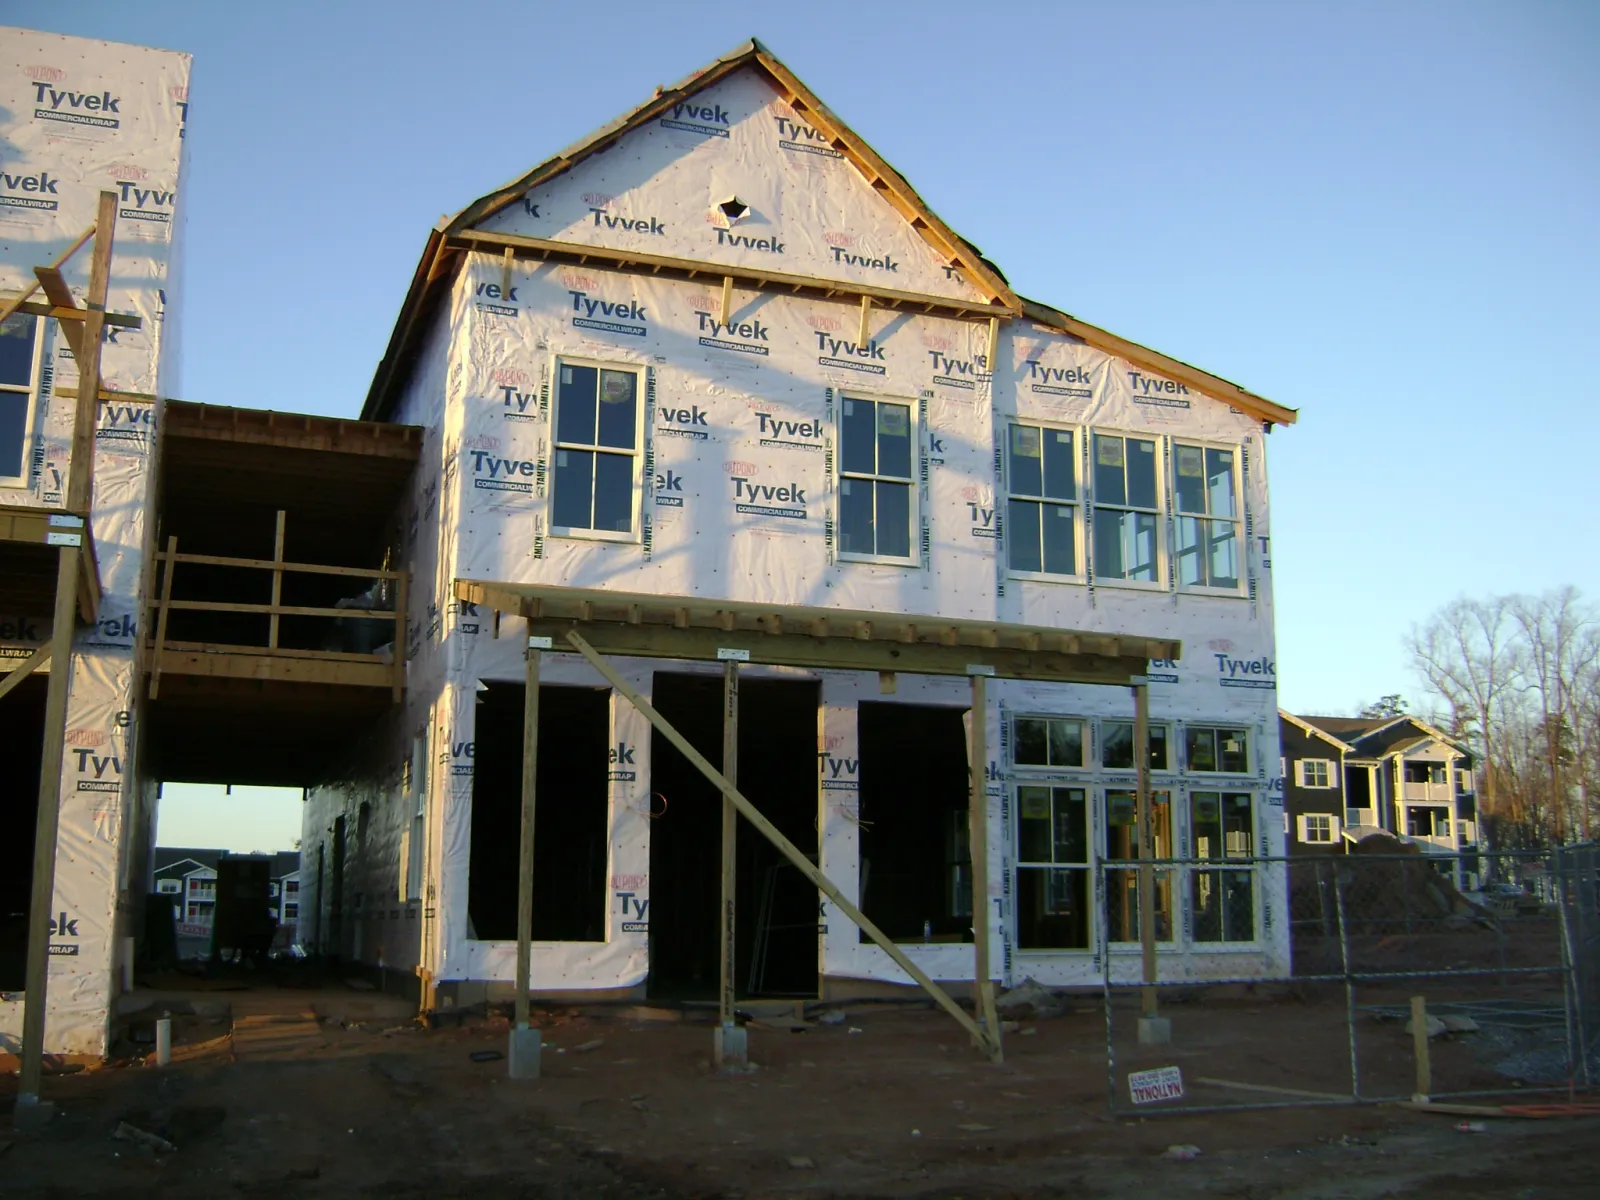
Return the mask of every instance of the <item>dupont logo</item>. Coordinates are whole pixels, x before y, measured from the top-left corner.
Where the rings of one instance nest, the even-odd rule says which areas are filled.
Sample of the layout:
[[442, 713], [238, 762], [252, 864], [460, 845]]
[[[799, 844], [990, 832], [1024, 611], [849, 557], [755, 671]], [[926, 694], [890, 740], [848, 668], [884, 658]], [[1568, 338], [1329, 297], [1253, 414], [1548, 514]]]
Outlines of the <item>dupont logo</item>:
[[58, 68], [40, 65], [24, 67], [22, 73], [28, 78], [36, 82], [53, 83], [63, 81], [66, 77], [66, 72]]
[[65, 743], [70, 746], [97, 747], [105, 745], [109, 742], [109, 737], [104, 731], [89, 729], [68, 729], [64, 737]]
[[799, 520], [807, 520], [805, 488], [793, 482], [786, 482], [778, 485], [756, 482], [753, 473], [730, 475], [736, 513]]
[[107, 91], [81, 93], [53, 86], [58, 80], [35, 80], [32, 85], [35, 95], [34, 119], [116, 130], [120, 125], [120, 98]]
[[776, 103], [770, 108], [776, 126], [780, 149], [790, 153], [837, 160], [844, 158], [843, 154], [832, 146], [830, 138], [824, 133], [800, 120], [797, 114], [786, 104]]
[[723, 463], [723, 469], [730, 477], [745, 478], [752, 478], [757, 474], [758, 468], [753, 464], [735, 460], [731, 460]]
[[834, 337], [825, 331], [817, 330], [816, 335], [819, 352], [818, 364], [822, 366], [840, 368], [877, 375], [885, 375], [886, 367], [882, 363], [885, 358], [883, 349], [874, 339], [863, 345], [851, 341]]
[[185, 131], [181, 126], [186, 124], [189, 106], [188, 89], [187, 85], [173, 85], [168, 90], [169, 98], [173, 100], [179, 110], [180, 122], [180, 137], [185, 136]]
[[613, 301], [591, 297], [586, 290], [571, 289], [568, 293], [571, 298], [573, 311], [579, 315], [572, 319], [573, 327], [627, 336], [644, 337], [648, 334], [646, 309], [635, 300]]
[[670, 115], [660, 118], [660, 125], [665, 128], [710, 137], [728, 138], [730, 134], [730, 115], [721, 104], [710, 104], [683, 102], [672, 104]]
[[54, 211], [59, 208], [58, 191], [59, 180], [47, 171], [14, 174], [0, 169], [0, 207], [46, 211]]
[[114, 179], [120, 181], [135, 182], [142, 181], [148, 178], [148, 172], [142, 167], [136, 164], [128, 163], [116, 163], [107, 168], [107, 173]]
[[756, 319], [722, 324], [708, 311], [696, 311], [700, 335], [697, 343], [702, 347], [746, 355], [765, 356], [769, 354], [769, 328]]
[[1061, 368], [1046, 366], [1042, 362], [1030, 359], [1027, 363], [1031, 392], [1038, 394], [1056, 395], [1083, 399], [1092, 398], [1092, 380], [1088, 370], [1080, 366], [1074, 366]]
[[571, 271], [563, 271], [560, 275], [560, 281], [564, 288], [587, 292], [600, 291], [602, 284], [600, 278], [582, 273]]

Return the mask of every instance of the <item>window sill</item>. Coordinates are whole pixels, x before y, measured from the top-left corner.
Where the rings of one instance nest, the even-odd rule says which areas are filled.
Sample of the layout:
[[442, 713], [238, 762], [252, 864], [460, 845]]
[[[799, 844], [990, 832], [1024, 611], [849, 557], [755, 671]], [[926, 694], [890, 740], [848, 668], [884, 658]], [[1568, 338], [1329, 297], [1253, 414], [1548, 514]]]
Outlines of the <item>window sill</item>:
[[1082, 573], [1070, 575], [1008, 569], [1007, 578], [1024, 581], [1082, 586], [1087, 584], [1087, 578]]
[[1166, 592], [1166, 584], [1159, 581], [1151, 581], [1133, 580], [1096, 576], [1093, 581], [1094, 587], [1113, 588], [1124, 590], [1162, 593]]
[[602, 542], [613, 544], [630, 544], [637, 545], [641, 543], [641, 536], [636, 532], [619, 532], [566, 527], [551, 527], [550, 537], [579, 541]]
[[913, 569], [920, 569], [920, 560], [916, 558], [903, 558], [871, 555], [849, 552], [839, 551], [837, 556], [838, 561], [871, 565], [879, 565]]
[[1220, 588], [1193, 586], [1186, 586], [1179, 583], [1177, 590], [1179, 595], [1205, 596], [1218, 598], [1247, 599], [1248, 595], [1247, 591], [1241, 588]]

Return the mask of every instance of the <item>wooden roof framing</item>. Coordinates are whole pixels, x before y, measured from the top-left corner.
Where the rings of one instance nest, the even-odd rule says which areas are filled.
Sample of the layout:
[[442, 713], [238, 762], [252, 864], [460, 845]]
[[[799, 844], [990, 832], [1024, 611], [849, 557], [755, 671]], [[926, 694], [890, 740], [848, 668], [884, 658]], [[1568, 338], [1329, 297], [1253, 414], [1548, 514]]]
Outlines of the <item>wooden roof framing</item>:
[[722, 649], [747, 649], [751, 662], [813, 669], [862, 670], [955, 676], [990, 674], [1004, 678], [1123, 686], [1146, 673], [1149, 660], [1181, 657], [1181, 643], [1176, 639], [1107, 634], [944, 617], [691, 598], [605, 590], [456, 579], [455, 598], [528, 620], [529, 636], [550, 636], [563, 648], [567, 631], [576, 630], [600, 653], [716, 662]]

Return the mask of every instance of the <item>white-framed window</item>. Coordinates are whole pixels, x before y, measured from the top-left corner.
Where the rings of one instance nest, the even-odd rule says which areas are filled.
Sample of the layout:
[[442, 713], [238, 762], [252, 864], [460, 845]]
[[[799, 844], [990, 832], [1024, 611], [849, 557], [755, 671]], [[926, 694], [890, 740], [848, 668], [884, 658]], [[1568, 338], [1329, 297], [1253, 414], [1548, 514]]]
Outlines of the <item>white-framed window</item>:
[[1190, 832], [1194, 858], [1209, 865], [1191, 872], [1191, 915], [1193, 922], [1193, 940], [1197, 943], [1238, 943], [1256, 941], [1255, 871], [1250, 862], [1254, 855], [1254, 793], [1235, 791], [1196, 791], [1189, 795]]
[[29, 459], [34, 430], [35, 400], [44, 335], [44, 320], [29, 314], [15, 314], [0, 325], [0, 488], [23, 488], [29, 485], [30, 467]]
[[1197, 773], [1248, 774], [1250, 765], [1248, 729], [1236, 726], [1187, 725], [1184, 731], [1185, 765], [1187, 771]]
[[1019, 717], [1013, 720], [1013, 763], [1020, 767], [1084, 768], [1088, 765], [1086, 745], [1086, 722], [1080, 718]]
[[158, 894], [179, 894], [182, 890], [182, 884], [180, 880], [169, 878], [165, 878], [157, 881], [157, 885], [156, 889]]
[[1017, 787], [1018, 861], [1015, 874], [1017, 891], [1016, 912], [1018, 947], [1024, 950], [1089, 950], [1092, 926], [1090, 910], [1092, 887], [1089, 865], [1090, 826], [1087, 789], [1079, 786], [1050, 786], [1023, 784]]
[[1177, 583], [1181, 589], [1239, 593], [1243, 576], [1241, 561], [1243, 543], [1242, 500], [1239, 491], [1238, 453], [1236, 448], [1178, 442], [1173, 446]]
[[1072, 429], [1013, 421], [1008, 425], [1006, 467], [1008, 495], [1005, 534], [1009, 570], [1016, 575], [1045, 578], [1077, 578], [1083, 575], [1080, 554], [1077, 434]]
[[1306, 844], [1331, 844], [1337, 842], [1340, 831], [1340, 821], [1338, 817], [1328, 814], [1309, 813], [1301, 815], [1297, 819], [1299, 841]]
[[619, 541], [639, 541], [643, 454], [644, 367], [562, 357], [556, 363], [551, 530], [557, 536]]
[[399, 901], [404, 902], [421, 899], [424, 860], [427, 789], [427, 735], [419, 734], [412, 739], [411, 754], [403, 768], [403, 796], [412, 813], [408, 827], [402, 830], [400, 854], [400, 872]]
[[1092, 537], [1094, 570], [1097, 582], [1160, 585], [1162, 577], [1162, 512], [1159, 456], [1156, 439], [1096, 431], [1092, 435], [1093, 508]]
[[1325, 789], [1337, 786], [1337, 779], [1334, 765], [1331, 760], [1309, 759], [1296, 760], [1297, 785], [1304, 788]]
[[[1114, 770], [1136, 770], [1135, 745], [1135, 722], [1120, 720], [1101, 720], [1100, 725], [1100, 767]], [[1170, 727], [1167, 723], [1151, 721], [1149, 725], [1150, 758], [1149, 769], [1158, 772], [1170, 770], [1172, 765]]]
[[915, 404], [908, 400], [844, 395], [841, 403], [839, 427], [838, 506], [839, 551], [841, 559], [916, 564], [914, 533], [918, 526], [918, 491], [915, 478], [917, 434]]
[[[1140, 941], [1138, 884], [1139, 868], [1135, 866], [1108, 867], [1104, 872], [1107, 937], [1114, 944]], [[1140, 858], [1141, 837], [1139, 828], [1137, 793], [1131, 789], [1112, 787], [1103, 792], [1106, 859], [1129, 860]], [[1151, 790], [1150, 799], [1155, 859], [1173, 858], [1171, 791]], [[1172, 899], [1172, 868], [1158, 867], [1152, 870], [1155, 894], [1156, 924], [1155, 934], [1157, 942], [1171, 942], [1174, 938]]]

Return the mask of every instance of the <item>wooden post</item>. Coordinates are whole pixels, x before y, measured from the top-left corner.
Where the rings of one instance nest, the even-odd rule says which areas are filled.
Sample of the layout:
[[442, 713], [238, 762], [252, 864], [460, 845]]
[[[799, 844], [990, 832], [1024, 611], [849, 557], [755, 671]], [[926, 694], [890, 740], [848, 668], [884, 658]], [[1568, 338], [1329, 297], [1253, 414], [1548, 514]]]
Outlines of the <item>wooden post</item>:
[[974, 946], [974, 1006], [990, 1036], [987, 1049], [995, 1063], [1002, 1059], [1002, 1041], [991, 978], [990, 913], [987, 837], [987, 722], [986, 677], [974, 673], [971, 677], [971, 714], [969, 748], [969, 840], [971, 861]]
[[[274, 555], [274, 566], [271, 588], [271, 604], [276, 611], [281, 602], [281, 589], [283, 574], [285, 528], [286, 514], [285, 510], [278, 510], [276, 516]], [[278, 645], [279, 627], [279, 614], [274, 610], [269, 619], [269, 649], [276, 649]]]
[[170, 607], [173, 574], [177, 564], [177, 551], [178, 541], [176, 536], [169, 536], [165, 558], [165, 570], [162, 576], [161, 594], [157, 611], [157, 629], [151, 665], [151, 675], [149, 698], [153, 700], [159, 697], [159, 685]]
[[1425, 996], [1415, 996], [1410, 999], [1415, 1065], [1415, 1100], [1426, 1101], [1431, 1093], [1431, 1053], [1427, 1026], [1428, 1020]]
[[[40, 1095], [48, 998], [49, 926], [54, 907], [54, 881], [63, 765], [79, 573], [86, 567], [93, 571], [93, 559], [85, 560], [81, 544], [60, 546], [52, 634], [52, 666], [47, 692], [25, 967], [25, 1001], [19, 1086], [14, 1119], [25, 1123], [50, 1110], [41, 1106]], [[100, 364], [116, 214], [116, 193], [100, 192], [83, 333], [66, 506], [68, 511], [85, 517], [84, 536], [89, 534], [93, 473], [94, 438], [101, 379]]]
[[1139, 829], [1139, 853], [1141, 861], [1138, 876], [1138, 897], [1142, 971], [1141, 1012], [1145, 1018], [1158, 1017], [1157, 993], [1154, 985], [1157, 977], [1155, 872], [1149, 861], [1156, 856], [1150, 788], [1149, 751], [1148, 688], [1143, 680], [1133, 686], [1135, 705], [1134, 749], [1137, 773], [1137, 817]]
[[[722, 799], [721, 852], [719, 1018], [724, 1030], [735, 1026], [735, 953], [737, 810], [725, 794]], [[724, 665], [724, 691], [722, 773], [730, 783], [737, 784], [737, 758], [739, 691], [739, 663], [730, 659]]]
[[720, 323], [725, 327], [731, 323], [733, 282], [731, 275], [723, 278], [720, 312]]
[[854, 923], [985, 1048], [990, 1044], [989, 1035], [959, 1004], [921, 969], [858, 908], [731, 783], [725, 778], [634, 688], [575, 630], [566, 634], [566, 640], [696, 768], [734, 804], [739, 813], [847, 917]]
[[871, 333], [871, 299], [869, 295], [862, 294], [860, 304], [860, 315], [858, 337], [858, 346], [867, 346], [870, 341]]
[[541, 649], [530, 641], [526, 653], [522, 772], [521, 781], [521, 811], [517, 927], [517, 986], [515, 1004], [515, 1020], [517, 1029], [528, 1029], [529, 1020], [534, 864], [538, 715]]

